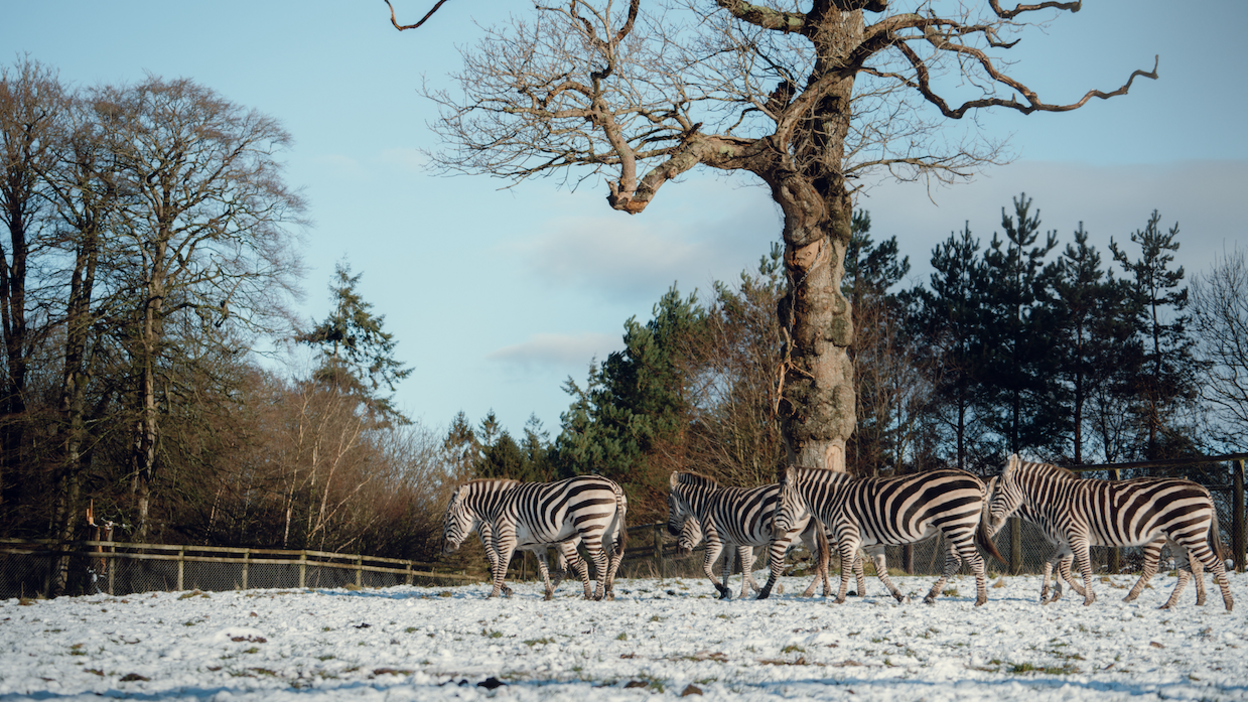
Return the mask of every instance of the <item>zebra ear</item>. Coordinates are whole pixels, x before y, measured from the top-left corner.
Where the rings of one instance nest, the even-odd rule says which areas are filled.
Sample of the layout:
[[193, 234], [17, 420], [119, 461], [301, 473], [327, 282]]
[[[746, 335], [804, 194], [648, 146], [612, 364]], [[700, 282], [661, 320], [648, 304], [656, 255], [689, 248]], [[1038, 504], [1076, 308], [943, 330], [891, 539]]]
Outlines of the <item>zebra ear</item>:
[[681, 476], [679, 472], [675, 471], [671, 473], [669, 481], [669, 486], [673, 488], [679, 484], [680, 480], [679, 476]]
[[1019, 466], [1021, 462], [1021, 460], [1017, 454], [1011, 454], [1007, 461], [1007, 465], [1002, 474], [1002, 479], [1007, 479], [1012, 476]]
[[783, 485], [793, 482], [796, 478], [796, 467], [792, 465], [787, 465], [780, 476], [780, 484]]

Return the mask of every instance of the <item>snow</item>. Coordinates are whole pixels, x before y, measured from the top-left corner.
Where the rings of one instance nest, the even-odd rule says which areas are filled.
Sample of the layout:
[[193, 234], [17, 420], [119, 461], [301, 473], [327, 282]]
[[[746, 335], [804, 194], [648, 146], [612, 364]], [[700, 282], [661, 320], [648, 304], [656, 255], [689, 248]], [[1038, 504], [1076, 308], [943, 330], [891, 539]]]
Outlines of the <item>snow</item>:
[[1228, 614], [1208, 575], [1209, 603], [1197, 608], [1192, 584], [1175, 611], [1158, 611], [1176, 580], [1159, 575], [1135, 604], [1119, 601], [1135, 578], [1124, 575], [1093, 581], [1098, 600], [1088, 608], [1069, 593], [1057, 603], [1040, 606], [1037, 576], [1000, 577], [985, 607], [973, 607], [974, 579], [961, 575], [945, 587], [954, 591], [931, 606], [917, 602], [934, 581], [931, 577], [895, 577], [914, 602], [899, 605], [871, 578], [867, 595], [839, 605], [798, 596], [807, 581], [786, 577], [785, 592], [770, 599], [718, 601], [706, 579], [620, 580], [613, 602], [584, 602], [567, 582], [550, 602], [542, 600], [540, 584], [517, 582], [511, 599], [486, 599], [486, 585], [441, 588], [399, 587], [376, 590], [265, 590], [169, 593], [0, 601], [0, 700], [92, 700], [103, 697], [173, 700], [472, 700], [671, 700], [700, 689], [706, 699], [951, 700], [1246, 700], [1248, 690], [1248, 576], [1231, 573], [1231, 585], [1240, 606]]

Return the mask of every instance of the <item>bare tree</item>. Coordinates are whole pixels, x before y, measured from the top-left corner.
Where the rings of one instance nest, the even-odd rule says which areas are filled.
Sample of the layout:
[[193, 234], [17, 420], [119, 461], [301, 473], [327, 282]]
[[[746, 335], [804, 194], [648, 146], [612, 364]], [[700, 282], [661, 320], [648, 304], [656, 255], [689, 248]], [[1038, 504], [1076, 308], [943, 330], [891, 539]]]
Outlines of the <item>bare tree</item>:
[[283, 182], [277, 154], [289, 145], [290, 137], [275, 119], [229, 102], [187, 79], [168, 81], [152, 76], [138, 86], [101, 91], [94, 105], [102, 124], [118, 137], [111, 144], [122, 187], [129, 193], [113, 235], [125, 258], [125, 276], [134, 299], [125, 339], [132, 363], [133, 446], [131, 472], [136, 503], [136, 539], [146, 536], [160, 429], [164, 361], [170, 349], [165, 323], [173, 315], [195, 314], [207, 330], [229, 324], [238, 332], [270, 330], [284, 324], [284, 296], [291, 293], [300, 266], [292, 248], [292, 226], [301, 225], [302, 199]]
[[432, 161], [445, 172], [488, 173], [516, 182], [538, 175], [561, 174], [571, 185], [596, 176], [605, 176], [610, 207], [633, 215], [642, 212], [664, 186], [698, 166], [727, 172], [746, 171], [763, 181], [783, 214], [784, 259], [790, 288], [778, 311], [785, 342], [779, 377], [783, 432], [791, 462], [843, 470], [845, 445], [856, 424], [853, 367], [847, 351], [855, 338], [849, 304], [839, 291], [856, 190], [873, 175], [951, 181], [969, 178], [978, 168], [1005, 160], [1003, 145], [972, 133], [965, 141], [949, 140], [944, 125], [990, 107], [1024, 113], [1070, 111], [1093, 99], [1125, 94], [1137, 76], [1156, 77], [1156, 72], [1135, 71], [1124, 84], [1108, 93], [1093, 89], [1071, 103], [1051, 103], [1012, 75], [1005, 59], [1030, 15], [1079, 10], [1079, 3], [1044, 2], [1004, 9], [997, 0], [942, 16], [927, 2], [911, 2], [910, 12], [891, 12], [887, 0], [817, 0], [807, 3], [677, 0], [642, 10], [637, 0], [620, 9], [614, 0], [573, 0], [554, 6], [538, 5], [535, 17], [488, 30], [475, 49], [464, 53], [457, 91], [425, 89], [443, 108], [434, 128], [448, 144]]
[[24, 56], [11, 67], [0, 68], [0, 220], [5, 226], [7, 236], [0, 240], [0, 354], [0, 505], [7, 474], [19, 466], [29, 444], [23, 440], [27, 425], [27, 376], [39, 332], [31, 326], [33, 300], [28, 288], [32, 255], [45, 242], [41, 241], [46, 225], [46, 182], [41, 175], [51, 169], [64, 138], [64, 117], [68, 100], [54, 70]]
[[1248, 428], [1248, 267], [1243, 250], [1237, 247], [1217, 258], [1209, 271], [1194, 278], [1191, 287], [1195, 326], [1199, 335], [1200, 351], [1209, 365], [1204, 391], [1205, 398], [1217, 405], [1230, 425], [1229, 435], [1242, 438]]

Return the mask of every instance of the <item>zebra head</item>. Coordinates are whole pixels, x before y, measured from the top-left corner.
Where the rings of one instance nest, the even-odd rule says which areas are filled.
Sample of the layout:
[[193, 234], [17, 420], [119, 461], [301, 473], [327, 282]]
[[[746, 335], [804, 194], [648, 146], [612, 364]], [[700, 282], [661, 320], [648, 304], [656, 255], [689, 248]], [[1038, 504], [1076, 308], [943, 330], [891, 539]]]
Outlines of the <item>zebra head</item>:
[[466, 503], [464, 499], [464, 486], [460, 486], [453, 493], [444, 516], [443, 525], [443, 554], [449, 554], [455, 552], [472, 531], [477, 521], [476, 516]]
[[774, 511], [773, 522], [773, 537], [780, 538], [787, 534], [809, 512], [804, 499], [798, 490], [798, 484], [801, 478], [800, 469], [795, 466], [787, 466], [780, 477], [780, 495]]
[[696, 515], [687, 498], [684, 486], [690, 474], [685, 474], [678, 472], [672, 472], [669, 482], [668, 505], [669, 511], [667, 525], [669, 534], [675, 537], [679, 537], [687, 527], [686, 523], [692, 519], [696, 520]]
[[989, 482], [991, 498], [988, 507], [989, 525], [989, 533], [995, 535], [1004, 527], [1006, 520], [1022, 507], [1024, 500], [1024, 493], [1019, 481], [1019, 469], [1021, 461], [1017, 454], [1012, 454], [1009, 458], [1005, 469], [999, 477]]
[[703, 534], [699, 520], [691, 517], [686, 519], [678, 537], [678, 554], [682, 557], [688, 556], [692, 551], [703, 539]]

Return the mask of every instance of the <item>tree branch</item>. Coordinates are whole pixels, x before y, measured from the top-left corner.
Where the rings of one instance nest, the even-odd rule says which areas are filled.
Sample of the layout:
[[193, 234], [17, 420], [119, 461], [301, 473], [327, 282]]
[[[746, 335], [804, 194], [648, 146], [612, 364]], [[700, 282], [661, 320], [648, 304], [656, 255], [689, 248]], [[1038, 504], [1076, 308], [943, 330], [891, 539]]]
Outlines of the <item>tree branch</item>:
[[408, 25], [400, 25], [397, 21], [394, 9], [389, 0], [384, 0], [390, 9], [391, 17], [391, 21], [393, 25], [397, 30], [401, 31], [418, 28], [426, 22], [447, 0], [439, 0], [429, 12], [416, 23]]

